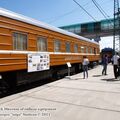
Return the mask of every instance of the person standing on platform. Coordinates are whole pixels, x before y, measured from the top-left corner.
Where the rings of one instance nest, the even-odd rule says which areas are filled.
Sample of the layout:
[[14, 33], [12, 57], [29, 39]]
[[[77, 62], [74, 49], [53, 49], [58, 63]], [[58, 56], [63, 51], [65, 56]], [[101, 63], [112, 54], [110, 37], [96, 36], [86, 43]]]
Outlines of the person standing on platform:
[[102, 74], [103, 75], [107, 75], [107, 71], [108, 59], [107, 55], [105, 55], [102, 60], [103, 67]]
[[120, 81], [120, 58], [119, 56], [118, 63], [118, 77]]
[[117, 73], [118, 69], [118, 60], [120, 57], [119, 58], [118, 53], [114, 53], [116, 54], [112, 57], [113, 65], [113, 67], [115, 79], [117, 79], [117, 78], [118, 74], [117, 76], [118, 72]]
[[[83, 65], [83, 78], [85, 79], [85, 76], [86, 76], [86, 78], [88, 78], [88, 64], [89, 64], [89, 60], [88, 59], [87, 56], [83, 56], [83, 62], [82, 65]], [[86, 74], [86, 75], [85, 75]]]

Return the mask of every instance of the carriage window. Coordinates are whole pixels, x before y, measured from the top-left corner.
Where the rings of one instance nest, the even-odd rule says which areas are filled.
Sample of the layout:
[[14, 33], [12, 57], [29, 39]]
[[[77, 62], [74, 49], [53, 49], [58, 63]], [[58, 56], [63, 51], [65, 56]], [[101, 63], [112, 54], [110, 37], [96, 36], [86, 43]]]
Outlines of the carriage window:
[[66, 42], [66, 52], [70, 52], [70, 43], [68, 42]]
[[86, 47], [86, 53], [88, 53], [88, 47]]
[[47, 51], [47, 38], [43, 37], [38, 37], [37, 44], [38, 51]]
[[84, 53], [84, 46], [81, 46], [81, 53]]
[[74, 46], [74, 52], [77, 53], [78, 53], [78, 45], [76, 43]]
[[60, 40], [55, 40], [54, 43], [54, 51], [56, 52], [60, 52], [60, 47], [61, 45]]
[[94, 48], [94, 54], [96, 54], [96, 48]]
[[96, 47], [96, 49], [96, 55], [98, 52]]
[[26, 34], [18, 33], [13, 33], [13, 37], [14, 49], [17, 50], [27, 50], [27, 35]]
[[93, 53], [93, 49], [91, 47], [90, 49], [90, 53], [92, 54]]

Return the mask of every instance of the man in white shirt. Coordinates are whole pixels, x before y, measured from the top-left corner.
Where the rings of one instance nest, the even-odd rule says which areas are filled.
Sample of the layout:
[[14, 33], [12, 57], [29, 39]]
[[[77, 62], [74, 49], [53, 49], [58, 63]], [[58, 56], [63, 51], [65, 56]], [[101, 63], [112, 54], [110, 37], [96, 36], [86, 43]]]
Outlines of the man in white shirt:
[[119, 58], [118, 53], [114, 53], [116, 54], [112, 57], [113, 65], [114, 73], [115, 79], [117, 79], [117, 75], [118, 65], [118, 60]]

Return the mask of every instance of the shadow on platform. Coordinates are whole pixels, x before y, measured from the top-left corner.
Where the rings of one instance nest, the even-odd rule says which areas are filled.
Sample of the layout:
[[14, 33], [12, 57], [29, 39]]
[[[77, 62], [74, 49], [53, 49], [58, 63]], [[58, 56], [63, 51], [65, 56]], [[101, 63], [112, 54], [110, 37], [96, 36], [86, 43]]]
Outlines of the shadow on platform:
[[85, 78], [76, 78], [73, 80], [78, 80], [83, 79]]
[[112, 82], [120, 81], [119, 79], [111, 78], [104, 78], [106, 79], [102, 79], [100, 80]]
[[81, 77], [77, 77], [75, 78], [71, 76], [67, 76], [64, 78], [72, 80], [79, 80], [84, 78]]
[[93, 77], [101, 77], [103, 75], [93, 75]]

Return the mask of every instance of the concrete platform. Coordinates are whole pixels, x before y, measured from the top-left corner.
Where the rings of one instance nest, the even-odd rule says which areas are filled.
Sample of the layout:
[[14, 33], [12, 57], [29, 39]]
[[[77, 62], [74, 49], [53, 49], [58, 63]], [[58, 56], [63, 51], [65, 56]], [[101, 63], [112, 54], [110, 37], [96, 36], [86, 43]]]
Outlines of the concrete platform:
[[112, 65], [108, 65], [108, 75], [104, 76], [101, 75], [102, 67], [103, 66], [98, 66], [95, 68], [91, 70], [89, 70], [89, 78], [85, 79], [83, 79], [83, 75], [82, 73], [75, 75], [71, 76], [70, 79], [66, 78], [59, 80], [55, 82], [44, 85], [24, 92], [13, 95], [0, 99], [0, 120], [120, 120], [120, 82], [119, 80], [115, 80], [113, 74], [113, 69]]

